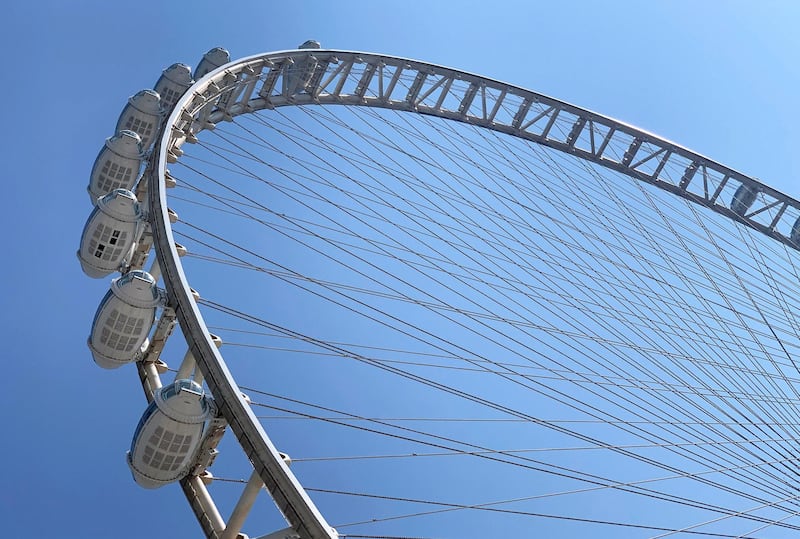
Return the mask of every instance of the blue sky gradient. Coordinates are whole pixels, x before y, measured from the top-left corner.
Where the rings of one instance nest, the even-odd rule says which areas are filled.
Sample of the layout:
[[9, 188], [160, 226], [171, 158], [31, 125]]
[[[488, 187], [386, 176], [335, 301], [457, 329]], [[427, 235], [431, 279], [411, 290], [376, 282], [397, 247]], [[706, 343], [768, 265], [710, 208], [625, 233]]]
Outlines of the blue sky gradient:
[[379, 52], [423, 60], [477, 73], [544, 93], [654, 132], [797, 197], [800, 163], [799, 98], [800, 4], [791, 1], [669, 2], [504, 2], [460, 1], [387, 3], [339, 2], [119, 2], [46, 0], [35, 4], [17, 2], [4, 8], [6, 24], [0, 38], [7, 62], [2, 90], [6, 127], [1, 133], [7, 206], [0, 217], [5, 232], [2, 325], [5, 329], [5, 365], [0, 403], [6, 412], [0, 459], [5, 465], [0, 500], [4, 537], [197, 537], [200, 532], [177, 486], [150, 492], [135, 488], [123, 456], [145, 403], [131, 368], [104, 373], [93, 364], [86, 342], [92, 317], [108, 283], [84, 278], [75, 255], [83, 223], [91, 210], [85, 190], [92, 164], [130, 94], [154, 84], [162, 69], [177, 61], [194, 65], [210, 47], [223, 46], [236, 58], [265, 51], [291, 49], [311, 37], [330, 48]]

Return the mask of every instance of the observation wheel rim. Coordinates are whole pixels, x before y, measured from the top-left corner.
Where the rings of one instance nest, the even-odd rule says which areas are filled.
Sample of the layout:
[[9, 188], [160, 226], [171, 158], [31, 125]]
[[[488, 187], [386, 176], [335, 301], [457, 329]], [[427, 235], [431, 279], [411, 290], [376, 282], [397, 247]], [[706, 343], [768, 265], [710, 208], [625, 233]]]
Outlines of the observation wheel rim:
[[[322, 105], [355, 105], [418, 113], [453, 120], [529, 140], [627, 175], [712, 210], [760, 232], [798, 251], [800, 247], [790, 235], [778, 230], [778, 223], [788, 208], [800, 213], [799, 201], [754, 179], [679, 145], [636, 127], [524, 88], [449, 67], [390, 55], [329, 49], [296, 49], [252, 55], [220, 66], [194, 83], [179, 100], [163, 125], [150, 158], [146, 178], [150, 223], [158, 262], [161, 268], [170, 306], [174, 308], [189, 347], [205, 377], [220, 413], [225, 417], [258, 474], [293, 528], [304, 538], [332, 538], [338, 536], [314, 506], [297, 479], [291, 474], [246, 401], [213, 340], [194, 297], [176, 249], [167, 206], [167, 164], [180, 155], [180, 146], [219, 121], [229, 121], [238, 116], [281, 106]], [[615, 161], [604, 156], [602, 151], [589, 153], [578, 148], [574, 142], [549, 138], [549, 131], [561, 113], [578, 118], [574, 125], [598, 124], [609, 128], [609, 139], [617, 132], [633, 139], [623, 159]], [[725, 183], [747, 186], [770, 198], [765, 209], [776, 208], [778, 216], [767, 226], [751, 218], [756, 214], [738, 213], [716, 201]], [[370, 78], [387, 66], [394, 67], [391, 77], [382, 81], [393, 85], [388, 94], [368, 97], [364, 85], [360, 93], [342, 94], [343, 83], [334, 92], [323, 92], [324, 76], [328, 77], [327, 86], [339, 81], [335, 70], [345, 72], [362, 63]], [[664, 182], [657, 174], [648, 177], [635, 168], [639, 148], [645, 143], [657, 148], [648, 159], [660, 159], [662, 166], [674, 155], [689, 163], [681, 183]], [[704, 198], [688, 189], [696, 172], [705, 175], [709, 169], [723, 175], [722, 185], [712, 196], [707, 187]], [[527, 111], [534, 103], [552, 109], [546, 133], [526, 133]], [[287, 82], [292, 64], [315, 62], [311, 75], [315, 82], [298, 93]], [[444, 97], [437, 90], [457, 82], [467, 85], [467, 94], [462, 99], [463, 111], [442, 108]], [[497, 114], [509, 94], [522, 101], [511, 122], [498, 121]], [[415, 76], [410, 89], [403, 99], [393, 99], [392, 92], [402, 72]], [[266, 84], [270, 77], [281, 78], [284, 89], [274, 94], [273, 87], [251, 99], [259, 84]], [[482, 98], [482, 116], [470, 115], [470, 107], [475, 98]], [[439, 97], [438, 106], [425, 105], [425, 97]], [[439, 77], [431, 86], [424, 87], [426, 78]], [[487, 90], [496, 100], [487, 107]], [[683, 180], [693, 166], [692, 177]], [[316, 69], [324, 62], [325, 70]]]

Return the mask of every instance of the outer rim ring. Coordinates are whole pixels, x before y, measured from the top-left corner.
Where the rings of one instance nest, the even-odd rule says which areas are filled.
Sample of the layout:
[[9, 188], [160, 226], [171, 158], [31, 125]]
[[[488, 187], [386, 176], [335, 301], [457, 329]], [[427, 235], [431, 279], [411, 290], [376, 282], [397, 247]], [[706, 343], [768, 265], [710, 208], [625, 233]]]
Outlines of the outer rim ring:
[[[459, 121], [524, 138], [633, 177], [701, 205], [763, 233], [796, 250], [800, 247], [792, 238], [800, 216], [788, 234], [786, 212], [800, 215], [800, 202], [754, 179], [683, 147], [632, 126], [558, 100], [485, 77], [411, 59], [349, 51], [305, 49], [273, 52], [243, 58], [219, 67], [194, 83], [178, 101], [162, 127], [148, 165], [147, 184], [150, 226], [170, 305], [176, 312], [181, 328], [220, 410], [287, 521], [303, 539], [339, 537], [326, 522], [280, 456], [250, 408], [209, 334], [178, 258], [167, 209], [166, 188], [166, 165], [181, 156], [180, 146], [219, 121], [229, 121], [236, 116], [274, 107], [310, 104], [347, 104], [416, 112]], [[762, 194], [764, 203], [751, 212], [736, 213], [717, 200], [726, 184], [752, 187]], [[587, 125], [592, 132], [597, 125], [607, 132], [600, 148], [595, 146], [593, 133], [590, 150], [577, 146], [577, 140]], [[301, 94], [289, 87], [289, 70], [298, 65], [307, 68], [310, 81]], [[608, 158], [603, 152], [618, 134], [628, 147], [621, 159]], [[687, 164], [680, 182], [659, 175], [672, 160]], [[454, 82], [464, 86], [458, 110], [442, 106]], [[508, 96], [514, 96], [518, 107], [511, 121], [500, 121], [497, 115]], [[551, 129], [561, 114], [574, 122], [567, 137], [552, 136]], [[402, 72], [414, 80], [399, 99], [392, 95]], [[354, 65], [360, 78], [354, 89], [346, 84]], [[528, 114], [532, 104], [551, 112], [541, 113], [535, 122]], [[648, 161], [659, 162], [655, 173], [646, 173], [639, 167]], [[376, 77], [380, 77], [378, 96], [365, 95]], [[542, 118], [546, 123], [543, 133], [529, 130]], [[474, 99], [481, 98], [480, 115], [471, 113]], [[388, 65], [396, 70], [384, 77], [383, 70]], [[281, 77], [282, 89], [276, 92], [274, 84]], [[771, 209], [771, 222], [762, 222]], [[639, 154], [641, 147], [648, 148], [646, 154]], [[433, 107], [427, 100], [436, 97]], [[437, 81], [425, 85], [433, 77]]]
[[165, 174], [169, 142], [173, 133], [172, 127], [182, 111], [182, 107], [195, 84], [177, 104], [172, 114], [162, 128], [162, 132], [151, 156], [148, 178], [148, 201], [150, 209], [150, 223], [156, 252], [167, 291], [169, 305], [173, 307], [189, 347], [208, 384], [219, 411], [228, 423], [255, 469], [286, 519], [302, 538], [318, 539], [339, 537], [326, 522], [282, 459], [243, 397], [242, 393], [212, 340], [192, 293], [178, 257], [168, 215], [165, 187]]

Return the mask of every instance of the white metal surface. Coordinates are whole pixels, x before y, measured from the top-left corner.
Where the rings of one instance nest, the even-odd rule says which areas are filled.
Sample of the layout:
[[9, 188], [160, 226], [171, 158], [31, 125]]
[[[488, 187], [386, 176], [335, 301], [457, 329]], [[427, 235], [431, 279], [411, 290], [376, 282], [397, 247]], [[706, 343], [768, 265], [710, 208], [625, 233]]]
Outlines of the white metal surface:
[[141, 139], [137, 133], [127, 130], [123, 130], [107, 139], [94, 163], [87, 188], [92, 204], [96, 203], [97, 199], [117, 189], [131, 190], [139, 177], [140, 165], [143, 159]]
[[[177, 159], [181, 153], [180, 146], [199, 132], [238, 115], [283, 106], [318, 104], [354, 105], [408, 111], [450, 119], [483, 127], [535, 142], [592, 162], [651, 184], [745, 224], [795, 249], [800, 247], [790, 236], [800, 219], [800, 202], [752, 178], [688, 149], [640, 129], [553, 98], [481, 76], [414, 60], [367, 53], [313, 49], [271, 53], [249, 57], [224, 66], [198, 82], [179, 104], [180, 112], [169, 122], [168, 159]], [[740, 216], [730, 208], [734, 193], [743, 184], [759, 192], [757, 200]]]
[[213, 415], [213, 406], [199, 385], [190, 380], [179, 380], [154, 392], [154, 399], [146, 409], [134, 434], [127, 460], [136, 482], [146, 488], [157, 488], [176, 481], [186, 476], [190, 472], [191, 460], [200, 444], [206, 423]]
[[140, 270], [134, 270], [119, 278], [113, 280], [109, 291], [100, 303], [93, 322], [88, 344], [96, 363], [103, 368], [115, 368], [138, 359], [153, 324], [160, 297], [155, 281], [148, 273]]
[[[800, 219], [799, 202], [725, 166], [644, 131], [549, 97], [476, 75], [407, 59], [365, 53], [310, 49], [261, 54], [221, 66], [196, 82], [176, 105], [166, 124], [151, 166], [148, 191], [156, 249], [162, 263], [166, 285], [193, 354], [221, 410], [279, 508], [300, 538], [336, 537], [283, 462], [250, 409], [210, 338], [175, 252], [166, 206], [167, 165], [181, 158], [183, 143], [195, 141], [198, 133], [241, 114], [282, 106], [341, 104], [384, 108], [431, 115], [492, 129], [541, 144], [634, 177], [727, 216], [797, 249], [792, 233]], [[734, 200], [737, 188], [760, 193], [757, 200]]]
[[77, 254], [84, 272], [88, 277], [101, 278], [120, 269], [128, 260], [137, 240], [143, 222], [137, 199], [132, 192], [122, 189], [117, 189], [98, 200], [97, 205], [87, 220], [82, 234], [80, 246]]
[[142, 150], [149, 148], [158, 130], [161, 114], [160, 96], [155, 90], [146, 89], [138, 92], [130, 98], [127, 105], [121, 113], [116, 126], [116, 132], [127, 130], [137, 133], [140, 137]]
[[161, 76], [154, 86], [154, 90], [160, 95], [160, 105], [163, 111], [169, 111], [183, 94], [194, 82], [192, 75], [191, 69], [188, 65], [180, 63], [175, 63], [163, 71]]
[[[196, 71], [197, 80], [175, 104], [174, 110], [163, 125], [139, 197], [148, 201], [153, 237], [168, 294], [168, 302], [190, 343], [181, 375], [187, 375], [197, 363], [199, 380], [205, 379], [223, 415], [254, 465], [253, 486], [262, 481], [292, 527], [266, 537], [332, 538], [337, 536], [302, 489], [255, 417], [224, 362], [202, 318], [179, 260], [171, 230], [165, 189], [171, 183], [165, 167], [181, 157], [183, 143], [193, 142], [202, 130], [213, 128], [216, 123], [258, 110], [295, 105], [349, 105], [384, 108], [436, 116], [478, 126], [530, 140], [627, 175], [704, 206], [797, 249], [800, 236], [800, 202], [730, 168], [642, 130], [549, 97], [480, 76], [409, 59], [347, 51], [320, 50], [316, 44], [296, 50], [262, 54], [217, 67], [228, 53], [221, 49], [210, 50]], [[198, 476], [192, 475], [180, 482], [207, 537], [219, 537], [226, 527]], [[134, 96], [120, 118], [119, 129], [138, 121], [146, 143], [159, 120], [152, 105], [159, 102], [156, 92], [144, 91]], [[238, 529], [249, 502], [249, 493], [230, 521], [230, 533]]]

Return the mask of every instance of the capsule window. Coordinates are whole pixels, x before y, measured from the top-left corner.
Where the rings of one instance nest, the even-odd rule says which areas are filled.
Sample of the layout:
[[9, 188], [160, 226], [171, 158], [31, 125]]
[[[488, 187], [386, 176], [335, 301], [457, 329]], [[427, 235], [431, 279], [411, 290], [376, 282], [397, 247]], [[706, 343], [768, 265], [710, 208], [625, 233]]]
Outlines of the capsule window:
[[195, 383], [190, 380], [180, 380], [175, 383], [165, 387], [161, 391], [162, 398], [166, 400], [176, 395], [182, 391], [186, 391], [202, 396], [202, 389]]
[[116, 317], [116, 321], [111, 321], [113, 324], [113, 329], [118, 332], [123, 330], [127, 321], [129, 317], [118, 313], [115, 310]]
[[161, 95], [161, 101], [165, 106], [167, 108], [171, 108], [177, 101], [180, 97], [182, 93], [175, 90], [171, 88], [165, 88]]
[[149, 465], [151, 461], [155, 451], [152, 446], [148, 445], [146, 445], [143, 454], [142, 459], [144, 463]]
[[159, 448], [164, 450], [168, 450], [171, 441], [172, 441], [173, 437], [173, 433], [169, 431], [168, 431], [164, 433], [164, 434], [159, 445]]
[[160, 468], [162, 463], [165, 456], [164, 453], [163, 453], [159, 451], [155, 451], [154, 454], [153, 458], [151, 460], [151, 466], [155, 468]]
[[162, 391], [162, 397], [165, 401], [166, 400], [176, 395], [179, 390], [179, 389], [175, 384], [171, 384], [164, 389]]
[[108, 344], [109, 348], [113, 349], [117, 351], [124, 351], [126, 347], [127, 343], [127, 338], [121, 338], [118, 333], [113, 333], [109, 335]]
[[164, 431], [163, 427], [159, 426], [155, 429], [155, 430], [153, 434], [151, 436], [148, 442], [150, 444], [154, 446], [157, 446], [162, 435], [163, 435]]
[[104, 327], [101, 333], [101, 342], [110, 348], [110, 349], [119, 351], [124, 350], [125, 346], [127, 342], [127, 339], [121, 339], [119, 333], [115, 333]]
[[180, 453], [180, 451], [182, 444], [184, 436], [182, 435], [176, 435], [173, 440], [172, 443], [169, 448], [170, 452], [175, 453]]
[[180, 465], [180, 458], [176, 463], [176, 455], [165, 455], [164, 459], [160, 467], [161, 470], [166, 471], [170, 470], [174, 465]]
[[127, 316], [114, 309], [108, 317], [103, 328], [101, 329], [100, 340], [101, 344], [105, 345], [111, 349], [122, 352], [131, 352], [139, 343], [144, 326], [144, 318]]
[[117, 260], [124, 255], [123, 250], [125, 242], [128, 236], [128, 232], [123, 230], [115, 229], [110, 226], [99, 224], [95, 229], [89, 242], [89, 250], [93, 253], [95, 257], [104, 261]]
[[100, 340], [102, 344], [106, 344], [108, 341], [110, 337], [111, 333], [109, 329], [105, 327], [104, 326], [101, 330]]
[[193, 437], [190, 435], [180, 435], [164, 429], [158, 426], [148, 440], [147, 444], [144, 449], [142, 459], [144, 463], [156, 469], [164, 471], [175, 471], [182, 467], [191, 450]]
[[103, 193], [108, 193], [120, 187], [126, 187], [130, 185], [133, 172], [133, 168], [129, 167], [121, 166], [117, 163], [110, 160], [107, 160], [101, 169], [98, 181], [98, 190]]
[[151, 122], [145, 121], [131, 115], [128, 118], [123, 129], [134, 131], [139, 135], [143, 142], [143, 146], [145, 145], [145, 141], [149, 141], [151, 135], [153, 130], [153, 123]]

